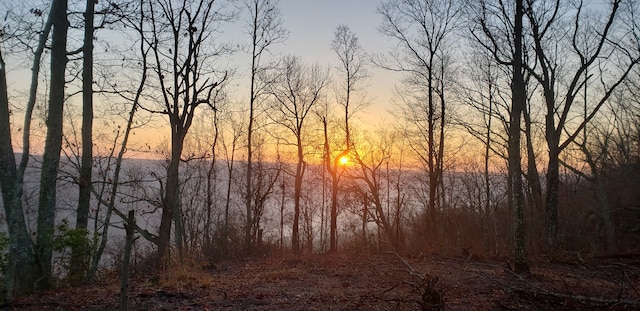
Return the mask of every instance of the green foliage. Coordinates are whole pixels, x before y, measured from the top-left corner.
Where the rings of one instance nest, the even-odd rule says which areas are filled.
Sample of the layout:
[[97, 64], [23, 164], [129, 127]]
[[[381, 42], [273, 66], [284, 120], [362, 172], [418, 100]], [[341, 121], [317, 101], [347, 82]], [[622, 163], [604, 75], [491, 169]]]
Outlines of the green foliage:
[[[77, 229], [70, 227], [69, 222], [65, 219], [58, 225], [53, 243], [53, 247], [54, 251], [60, 254], [60, 264], [68, 271], [71, 264], [71, 253], [73, 249], [77, 249], [81, 251], [81, 253], [90, 254], [93, 248], [93, 244], [96, 243], [96, 239], [90, 239], [88, 230], [84, 229]], [[88, 266], [88, 262], [82, 262], [81, 265]], [[86, 256], [87, 261], [91, 256]]]
[[81, 247], [85, 247], [89, 245], [88, 232], [86, 229], [75, 229], [70, 227], [68, 222], [65, 218], [57, 228], [57, 234], [54, 238], [53, 246], [55, 251], [64, 252], [70, 248]]

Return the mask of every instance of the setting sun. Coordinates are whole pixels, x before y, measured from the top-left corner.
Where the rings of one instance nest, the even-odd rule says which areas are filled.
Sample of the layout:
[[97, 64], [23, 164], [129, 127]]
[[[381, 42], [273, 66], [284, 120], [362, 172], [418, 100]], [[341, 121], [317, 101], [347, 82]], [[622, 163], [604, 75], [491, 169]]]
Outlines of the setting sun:
[[343, 156], [339, 159], [339, 163], [342, 165], [346, 165], [349, 161], [349, 160], [347, 156]]

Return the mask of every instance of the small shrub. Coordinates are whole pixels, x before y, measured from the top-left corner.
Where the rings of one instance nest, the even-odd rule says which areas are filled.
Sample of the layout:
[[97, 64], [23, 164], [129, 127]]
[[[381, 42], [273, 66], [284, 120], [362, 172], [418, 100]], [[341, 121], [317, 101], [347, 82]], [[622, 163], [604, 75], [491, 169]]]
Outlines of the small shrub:
[[184, 258], [181, 263], [176, 259], [172, 259], [170, 264], [159, 274], [158, 285], [161, 287], [173, 292], [184, 292], [200, 288], [213, 287], [213, 281], [210, 274], [203, 269], [203, 264], [194, 259]]
[[77, 229], [70, 227], [69, 222], [65, 219], [58, 225], [53, 242], [53, 249], [58, 255], [58, 261], [57, 263], [62, 270], [59, 274], [63, 275], [65, 271], [69, 271], [71, 264], [71, 253], [73, 249], [78, 249], [81, 253], [86, 254], [85, 258], [85, 262], [81, 263], [86, 269], [88, 266], [91, 252], [93, 248], [92, 242], [89, 238], [88, 230], [84, 229]]

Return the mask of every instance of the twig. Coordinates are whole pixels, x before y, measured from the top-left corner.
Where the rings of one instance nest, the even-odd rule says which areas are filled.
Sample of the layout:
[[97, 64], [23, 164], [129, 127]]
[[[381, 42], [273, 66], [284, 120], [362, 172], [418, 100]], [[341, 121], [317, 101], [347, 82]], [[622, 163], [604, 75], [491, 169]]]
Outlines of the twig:
[[389, 253], [393, 254], [403, 262], [407, 268], [409, 273], [413, 276], [419, 279], [419, 280], [426, 281], [424, 277], [415, 271], [415, 269], [401, 256], [396, 252], [395, 251], [391, 251], [387, 253]]
[[[419, 273], [401, 256], [397, 252], [392, 251], [393, 254], [400, 259], [407, 268], [407, 272], [419, 281], [415, 283], [408, 281], [403, 282], [402, 284], [406, 284], [410, 286], [415, 294], [419, 294], [420, 298], [410, 300], [408, 295], [400, 299], [391, 299], [391, 301], [402, 302], [417, 303], [423, 311], [429, 311], [442, 310], [444, 307], [444, 301], [442, 291], [435, 288], [438, 278], [431, 278], [425, 275]], [[398, 285], [391, 288], [396, 288]]]
[[[578, 295], [562, 294], [549, 291], [527, 280], [523, 277], [509, 270], [505, 270], [534, 289], [534, 290], [529, 292], [534, 295], [544, 295], [556, 298], [563, 299], [568, 299], [576, 301], [580, 303], [591, 305], [602, 306], [624, 305], [635, 306], [640, 306], [640, 299], [616, 299], [618, 300], [610, 299], [605, 299], [601, 298]], [[525, 292], [523, 289], [519, 291]]]

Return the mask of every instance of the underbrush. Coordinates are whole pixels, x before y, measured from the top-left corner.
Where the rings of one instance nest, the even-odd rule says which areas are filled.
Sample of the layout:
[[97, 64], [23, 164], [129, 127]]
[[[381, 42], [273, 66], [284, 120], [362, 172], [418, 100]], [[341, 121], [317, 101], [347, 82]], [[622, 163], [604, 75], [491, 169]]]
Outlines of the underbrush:
[[212, 287], [213, 283], [211, 273], [202, 267], [205, 267], [204, 263], [196, 259], [189, 258], [185, 258], [181, 261], [174, 259], [159, 271], [155, 280], [158, 286], [164, 289], [174, 292], [183, 292], [191, 289]]

